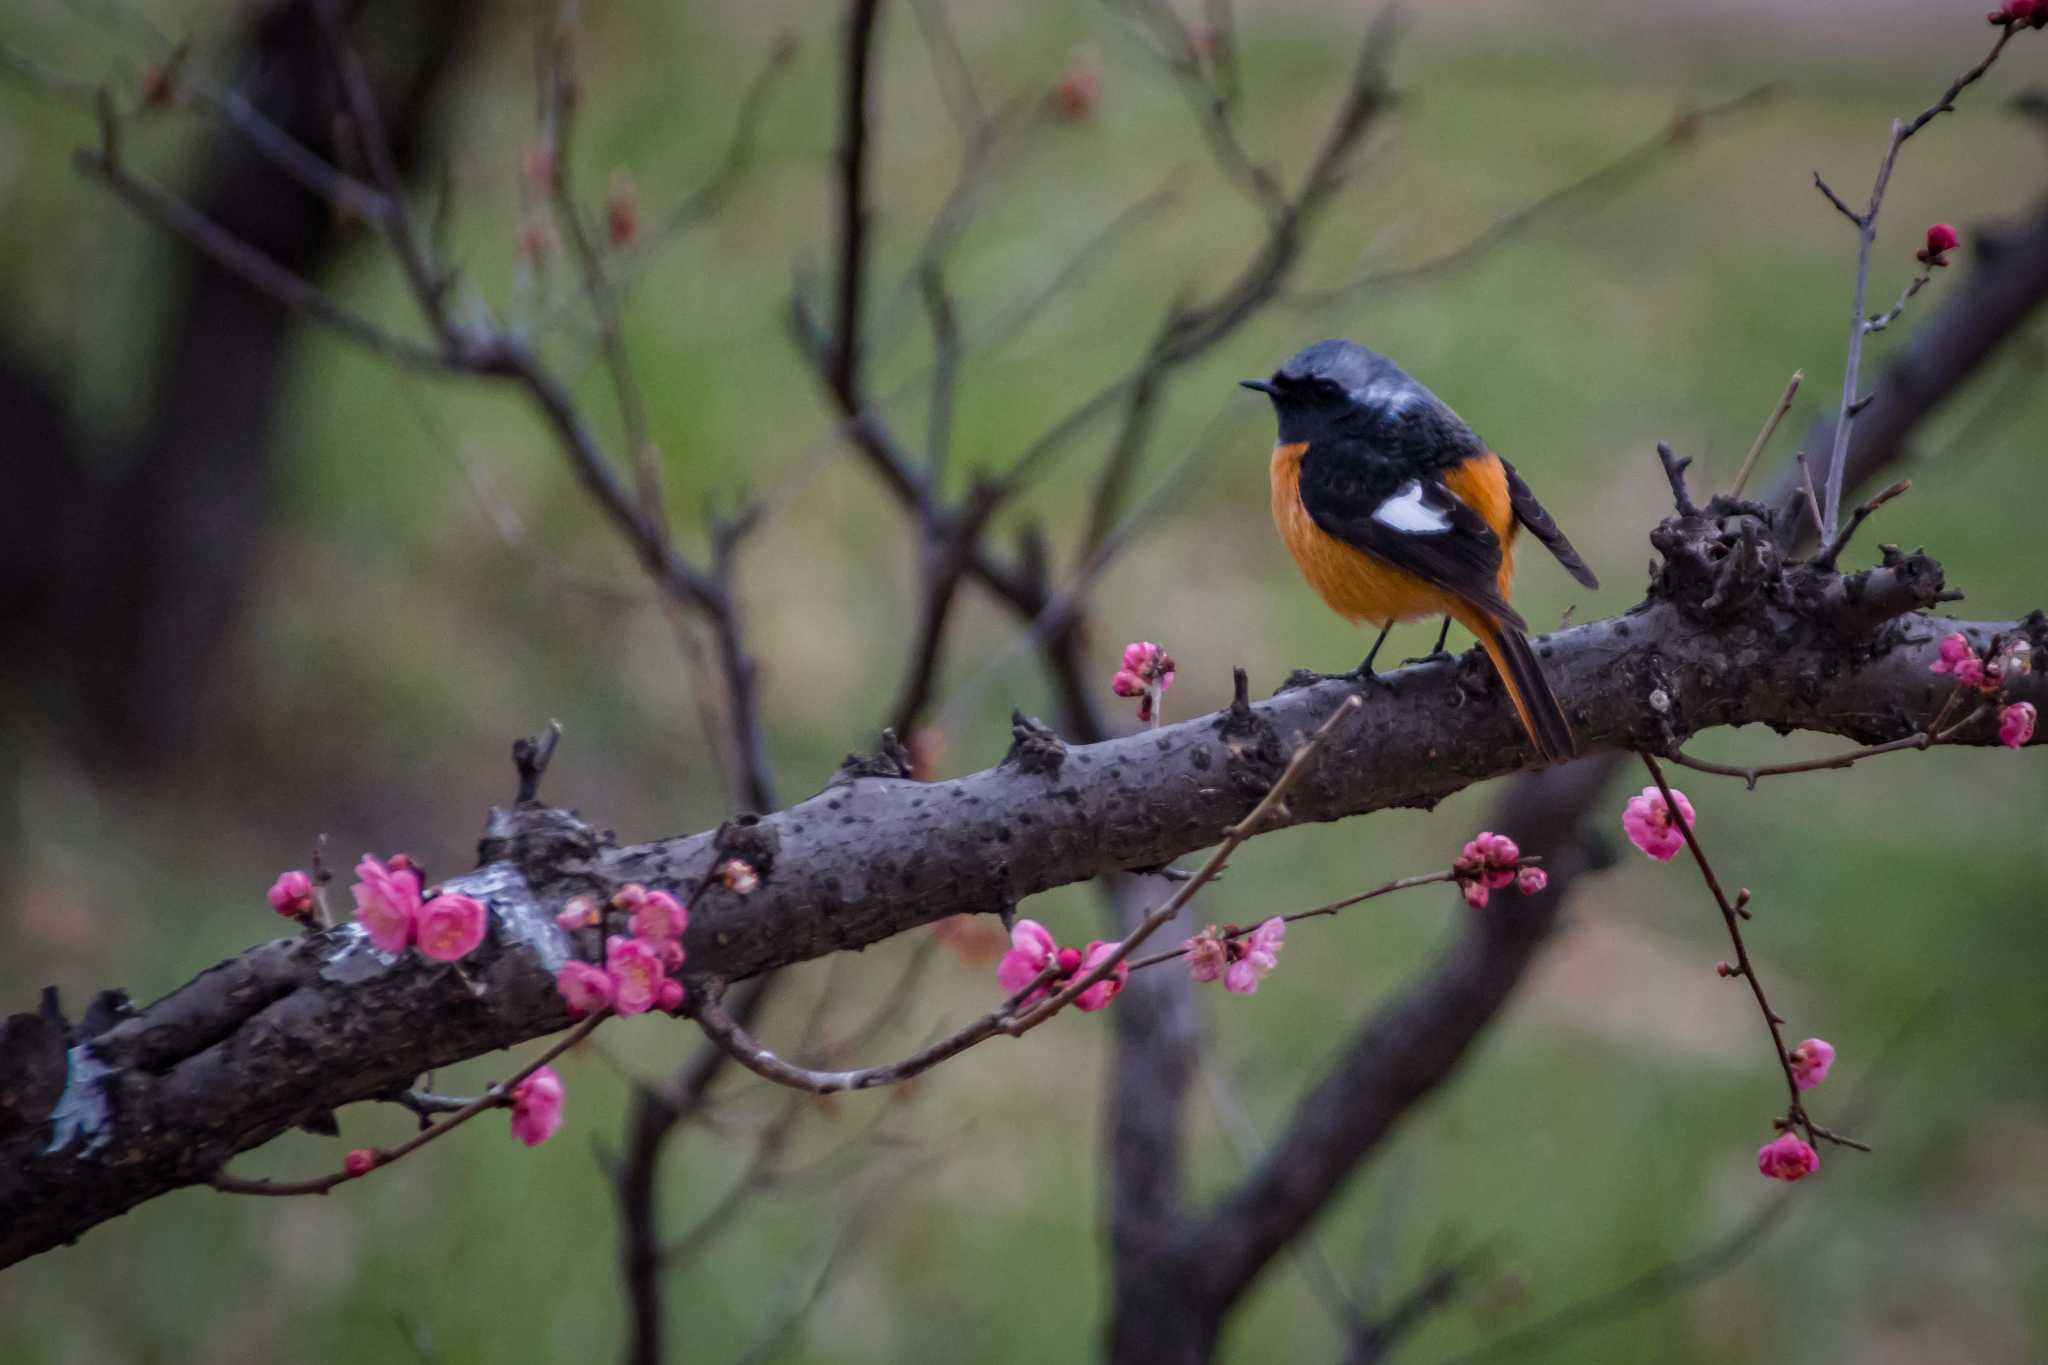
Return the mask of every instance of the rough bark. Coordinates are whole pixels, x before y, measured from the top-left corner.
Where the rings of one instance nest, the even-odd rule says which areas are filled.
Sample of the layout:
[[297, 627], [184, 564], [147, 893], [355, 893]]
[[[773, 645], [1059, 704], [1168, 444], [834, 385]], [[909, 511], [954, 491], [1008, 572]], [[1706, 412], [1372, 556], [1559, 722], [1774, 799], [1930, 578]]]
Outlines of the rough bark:
[[[494, 813], [476, 872], [448, 882], [492, 906], [491, 939], [461, 977], [415, 956], [387, 963], [352, 926], [256, 948], [127, 1018], [105, 1009], [74, 1033], [62, 1095], [49, 1094], [58, 1034], [43, 1016], [15, 1016], [0, 1046], [0, 1075], [31, 1077], [28, 1093], [0, 1097], [0, 1265], [62, 1242], [160, 1192], [207, 1179], [223, 1160], [342, 1105], [408, 1086], [418, 1074], [565, 1026], [551, 977], [571, 947], [593, 955], [596, 930], [572, 945], [551, 919], [567, 896], [638, 881], [690, 889], [720, 857], [745, 856], [761, 871], [761, 888], [744, 899], [715, 885], [697, 900], [687, 945], [692, 976], [736, 980], [881, 939], [950, 914], [1000, 910], [1035, 892], [1128, 869], [1152, 867], [1209, 844], [1250, 809], [1294, 745], [1358, 685], [1312, 680], [1267, 700], [1102, 743], [1072, 747], [1020, 716], [1011, 753], [996, 768], [930, 785], [888, 775], [890, 764], [849, 765], [821, 794], [777, 813], [658, 843], [616, 848], [568, 812], [530, 803]], [[1586, 751], [1669, 747], [1707, 726], [1757, 723], [1875, 742], [1909, 735], [1939, 706], [1947, 681], [1926, 671], [1937, 638], [1960, 629], [1981, 646], [1996, 632], [2022, 630], [2048, 651], [2048, 617], [1980, 624], [1917, 615], [1942, 594], [1941, 568], [1927, 557], [1886, 551], [1885, 565], [1848, 576], [1781, 562], [1760, 506], [1716, 504], [1663, 522], [1651, 538], [1663, 557], [1642, 606], [1541, 639], [1537, 647]], [[1393, 673], [1290, 798], [1284, 824], [1331, 820], [1394, 806], [1421, 806], [1529, 762], [1518, 722], [1477, 655]], [[1383, 1068], [1441, 1023], [1407, 1016], [1397, 1002], [1379, 1036], [1353, 1050], [1357, 1068]], [[1427, 988], [1452, 1001], [1507, 987], [1463, 961], [1487, 959], [1461, 942]], [[1371, 1138], [1369, 1116], [1348, 1115], [1325, 1138], [1341, 1147]], [[2021, 680], [2015, 694], [2048, 703], [2039, 675]], [[1958, 742], [1995, 743], [1988, 720]]]

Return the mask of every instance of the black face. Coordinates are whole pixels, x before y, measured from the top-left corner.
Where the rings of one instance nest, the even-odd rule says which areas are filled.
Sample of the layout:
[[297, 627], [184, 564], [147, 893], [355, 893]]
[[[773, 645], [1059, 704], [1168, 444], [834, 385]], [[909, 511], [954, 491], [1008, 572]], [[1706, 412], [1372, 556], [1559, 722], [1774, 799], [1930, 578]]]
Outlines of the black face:
[[1284, 363], [1269, 380], [1243, 380], [1243, 385], [1268, 394], [1275, 407], [1281, 443], [1339, 444], [1366, 456], [1396, 455], [1426, 467], [1453, 462], [1480, 445], [1477, 438], [1443, 403], [1384, 356], [1349, 340], [1326, 340], [1307, 347]]

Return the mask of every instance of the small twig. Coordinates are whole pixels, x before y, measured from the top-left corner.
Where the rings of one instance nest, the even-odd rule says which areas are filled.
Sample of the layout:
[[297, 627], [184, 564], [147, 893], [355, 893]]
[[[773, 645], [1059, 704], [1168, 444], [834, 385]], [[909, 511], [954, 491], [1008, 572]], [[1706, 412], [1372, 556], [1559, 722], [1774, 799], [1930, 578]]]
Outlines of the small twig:
[[[1998, 58], [2004, 48], [2025, 25], [2012, 22], [2001, 26], [1994, 44], [1981, 62], [1954, 80], [1935, 102], [1909, 122], [1894, 120], [1866, 208], [1860, 214], [1851, 208], [1815, 173], [1815, 187], [1857, 228], [1858, 244], [1851, 319], [1841, 397], [1817, 524], [1819, 538], [1825, 543], [1834, 539], [1841, 504], [1852, 425], [1859, 410], [1859, 374], [1864, 338], [1876, 328], [1867, 314], [1870, 259], [1877, 232], [1877, 221], [1899, 151], [1906, 141], [1941, 113], [1951, 110], [1961, 91], [1981, 78]], [[1899, 308], [1921, 285], [1917, 280], [1901, 298]], [[1888, 325], [1896, 310], [1879, 325]]]
[[1805, 451], [1796, 453], [1795, 460], [1800, 475], [1801, 489], [1807, 505], [1807, 510], [1816, 528], [1821, 526], [1821, 511], [1810, 466]]
[[1677, 457], [1668, 444], [1660, 442], [1655, 448], [1670, 487], [1675, 509], [1681, 516], [1690, 517], [1699, 515], [1699, 509], [1691, 498], [1685, 472], [1693, 462], [1691, 457]]
[[[1864, 330], [1871, 333], [1883, 331], [1902, 314], [1908, 302], [1930, 282], [1932, 275], [1931, 270], [1923, 270], [1914, 277], [1902, 292], [1895, 304], [1888, 312], [1867, 318]], [[1869, 399], [1862, 401], [1866, 406]]]
[[1789, 410], [1803, 381], [1803, 370], [1796, 370], [1791, 377], [1776, 406], [1754, 440], [1741, 465], [1730, 492], [1730, 498], [1739, 498], [1757, 460], [1768, 444], [1782, 420]]
[[1780, 764], [1745, 767], [1697, 759], [1678, 751], [1665, 755], [1673, 762], [1687, 768], [1710, 774], [1742, 778], [1750, 790], [1754, 790], [1759, 780], [1768, 777], [1847, 768], [1862, 760], [1911, 749], [1925, 750], [1936, 742], [1930, 733], [1920, 732], [1901, 739], [1812, 760]]
[[1773, 96], [1778, 86], [1768, 83], [1726, 100], [1677, 114], [1666, 128], [1590, 174], [1560, 186], [1499, 217], [1460, 244], [1412, 263], [1367, 271], [1326, 289], [1289, 293], [1288, 303], [1309, 308], [1356, 302], [1363, 295], [1387, 288], [1415, 284], [1474, 262], [1563, 207], [1585, 198], [1614, 192], [1655, 166], [1671, 150], [1688, 144], [1705, 122], [1722, 118]]
[[[1458, 874], [1452, 869], [1395, 880], [1365, 892], [1307, 910], [1290, 913], [1278, 917], [1285, 923], [1293, 923], [1314, 917], [1333, 916], [1350, 907], [1403, 890], [1456, 881]], [[1130, 965], [1133, 972], [1185, 956], [1188, 950], [1183, 946], [1133, 961]], [[1258, 926], [1229, 926], [1217, 936], [1225, 942], [1249, 936]], [[1521, 859], [1519, 865], [1536, 866], [1543, 860], [1539, 857], [1530, 856]]]
[[1746, 979], [1772, 1038], [1774, 1048], [1788, 1091], [1789, 1103], [1783, 1124], [1805, 1130], [1809, 1142], [1824, 1139], [1865, 1151], [1870, 1150], [1861, 1143], [1815, 1125], [1806, 1112], [1783, 1033], [1781, 1017], [1773, 1009], [1749, 955], [1740, 924], [1748, 897], [1745, 892], [1741, 904], [1730, 901], [1689, 822], [1677, 816], [1680, 807], [1657, 760], [1647, 752], [1638, 753], [1648, 770], [1721, 913], [1737, 959], [1732, 973]]
[[[511, 1090], [581, 1041], [610, 1015], [607, 1009], [590, 1015], [504, 1082], [492, 1086], [440, 1123], [428, 1127], [409, 1140], [391, 1149], [376, 1149], [376, 1169], [381, 1169], [423, 1147], [489, 1109], [510, 1105]], [[217, 1191], [249, 1195], [279, 1197], [326, 1194], [335, 1187], [358, 1177], [345, 1170], [314, 1179], [294, 1182], [239, 1179], [222, 1171], [209, 1182]]]
[[1815, 567], [1829, 571], [1835, 570], [1839, 558], [1860, 526], [1881, 506], [1908, 491], [1911, 486], [1911, 480], [1901, 480], [1892, 484], [1855, 508], [1848, 523], [1812, 562]]
[[513, 758], [519, 781], [516, 801], [523, 805], [536, 800], [538, 782], [547, 770], [562, 734], [561, 722], [551, 719], [541, 734], [516, 740], [513, 746]]
[[834, 156], [837, 164], [836, 197], [839, 220], [838, 260], [828, 381], [845, 402], [858, 388], [861, 375], [861, 306], [866, 278], [868, 211], [866, 196], [866, 175], [871, 111], [869, 93], [873, 69], [874, 36], [880, 0], [853, 0], [847, 12], [840, 95], [840, 141]]

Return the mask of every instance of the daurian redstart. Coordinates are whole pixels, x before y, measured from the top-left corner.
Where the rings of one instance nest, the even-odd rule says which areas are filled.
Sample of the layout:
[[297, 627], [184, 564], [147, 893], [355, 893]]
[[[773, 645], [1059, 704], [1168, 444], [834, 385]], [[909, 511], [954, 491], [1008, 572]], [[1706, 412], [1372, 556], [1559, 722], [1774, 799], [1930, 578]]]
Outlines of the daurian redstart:
[[1586, 588], [1598, 587], [1596, 578], [1512, 466], [1493, 452], [1446, 404], [1384, 357], [1351, 341], [1329, 339], [1292, 356], [1269, 380], [1243, 380], [1244, 386], [1269, 394], [1278, 415], [1278, 438], [1269, 466], [1274, 523], [1301, 572], [1329, 607], [1348, 620], [1382, 628], [1358, 675], [1371, 678], [1373, 661], [1393, 624], [1441, 615], [1472, 631], [1497, 669], [1540, 759], [1551, 763], [1571, 757], [1574, 747], [1567, 720], [1528, 642], [1525, 623], [1509, 604], [1515, 536], [1526, 526]]

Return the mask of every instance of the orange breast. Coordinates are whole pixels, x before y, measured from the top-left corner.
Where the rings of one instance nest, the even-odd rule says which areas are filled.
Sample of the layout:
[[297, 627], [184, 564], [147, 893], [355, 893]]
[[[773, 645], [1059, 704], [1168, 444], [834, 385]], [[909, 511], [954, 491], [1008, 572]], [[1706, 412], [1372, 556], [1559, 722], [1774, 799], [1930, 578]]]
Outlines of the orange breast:
[[[1301, 461], [1307, 449], [1306, 442], [1276, 445], [1270, 461], [1271, 509], [1274, 523], [1302, 575], [1330, 608], [1353, 623], [1366, 622], [1379, 626], [1443, 614], [1447, 605], [1445, 592], [1405, 571], [1374, 558], [1321, 530], [1302, 506], [1298, 491]], [[1497, 459], [1489, 456], [1454, 469], [1444, 481], [1454, 494], [1475, 508], [1503, 540], [1503, 561], [1498, 582], [1505, 597], [1512, 575], [1512, 536], [1514, 524], [1504, 471]]]

